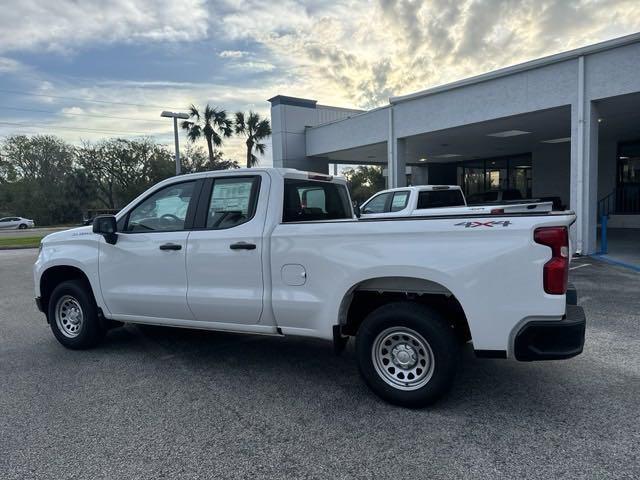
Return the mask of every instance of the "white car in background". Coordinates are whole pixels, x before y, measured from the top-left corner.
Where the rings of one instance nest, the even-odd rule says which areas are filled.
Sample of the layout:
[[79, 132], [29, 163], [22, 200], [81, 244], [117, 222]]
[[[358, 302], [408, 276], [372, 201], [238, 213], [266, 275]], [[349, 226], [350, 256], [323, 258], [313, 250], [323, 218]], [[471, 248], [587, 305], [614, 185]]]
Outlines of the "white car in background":
[[5, 217], [0, 219], [0, 229], [20, 229], [33, 228], [35, 225], [33, 220], [20, 217]]
[[374, 218], [420, 216], [456, 215], [465, 214], [500, 214], [548, 212], [552, 211], [552, 202], [529, 202], [501, 204], [477, 205], [468, 206], [464, 194], [458, 185], [422, 185], [384, 190], [374, 195], [360, 207], [361, 218]]

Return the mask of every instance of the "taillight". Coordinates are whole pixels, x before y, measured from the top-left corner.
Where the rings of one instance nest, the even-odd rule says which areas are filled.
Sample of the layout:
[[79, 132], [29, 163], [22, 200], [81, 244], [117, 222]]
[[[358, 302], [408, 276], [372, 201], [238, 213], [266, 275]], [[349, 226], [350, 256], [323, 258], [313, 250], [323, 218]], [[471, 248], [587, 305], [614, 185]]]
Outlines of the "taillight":
[[566, 227], [541, 227], [534, 230], [534, 242], [550, 247], [552, 251], [552, 257], [544, 266], [543, 274], [544, 284], [544, 292], [551, 294], [565, 294], [567, 289], [569, 265], [569, 254], [568, 231]]

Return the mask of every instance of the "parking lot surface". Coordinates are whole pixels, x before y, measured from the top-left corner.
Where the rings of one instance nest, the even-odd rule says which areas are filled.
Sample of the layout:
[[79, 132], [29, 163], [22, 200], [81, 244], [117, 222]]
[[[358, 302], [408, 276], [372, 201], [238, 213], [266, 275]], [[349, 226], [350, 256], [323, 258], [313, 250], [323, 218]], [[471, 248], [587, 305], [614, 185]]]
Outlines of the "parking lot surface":
[[476, 359], [467, 348], [454, 389], [445, 399], [430, 409], [410, 410], [389, 406], [370, 393], [358, 376], [352, 344], [342, 356], [335, 356], [329, 343], [311, 340], [238, 335], [130, 325], [110, 332], [105, 344], [91, 351], [68, 351], [58, 344], [33, 302], [31, 267], [37, 253], [33, 250], [0, 251], [0, 475], [1, 479], [62, 478], [93, 479], [176, 478], [395, 478], [440, 479], [557, 478], [640, 478], [640, 274], [586, 258], [574, 263], [571, 275], [587, 315], [587, 341], [583, 355], [567, 361], [530, 363]]

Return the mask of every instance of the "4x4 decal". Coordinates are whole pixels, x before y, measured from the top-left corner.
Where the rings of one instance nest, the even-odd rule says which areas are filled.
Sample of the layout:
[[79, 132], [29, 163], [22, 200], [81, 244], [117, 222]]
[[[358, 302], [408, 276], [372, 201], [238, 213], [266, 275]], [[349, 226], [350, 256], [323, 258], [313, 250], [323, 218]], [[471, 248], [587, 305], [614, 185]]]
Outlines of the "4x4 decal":
[[479, 221], [471, 221], [461, 222], [453, 225], [456, 226], [464, 226], [465, 228], [488, 227], [492, 228], [497, 226], [507, 227], [513, 223], [508, 220], [500, 221], [487, 221], [483, 222]]

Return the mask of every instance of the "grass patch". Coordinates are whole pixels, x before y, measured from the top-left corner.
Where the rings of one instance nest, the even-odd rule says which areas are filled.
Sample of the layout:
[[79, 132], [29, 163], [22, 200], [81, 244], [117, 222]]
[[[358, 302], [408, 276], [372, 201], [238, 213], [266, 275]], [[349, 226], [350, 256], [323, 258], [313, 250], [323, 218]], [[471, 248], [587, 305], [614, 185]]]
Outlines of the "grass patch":
[[34, 236], [30, 237], [4, 238], [0, 238], [0, 249], [21, 248], [36, 248], [38, 247], [43, 236]]

